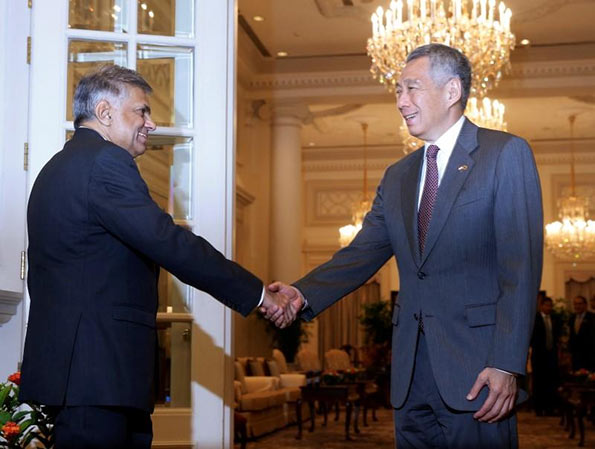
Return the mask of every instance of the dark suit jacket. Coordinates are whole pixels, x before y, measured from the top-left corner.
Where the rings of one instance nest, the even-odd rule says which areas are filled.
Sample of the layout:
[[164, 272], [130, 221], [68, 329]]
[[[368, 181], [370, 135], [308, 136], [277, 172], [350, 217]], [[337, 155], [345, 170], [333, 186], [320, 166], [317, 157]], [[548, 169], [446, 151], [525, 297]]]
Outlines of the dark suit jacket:
[[552, 326], [552, 331], [553, 347], [548, 350], [546, 346], [546, 328], [543, 316], [538, 312], [535, 318], [535, 322], [531, 340], [532, 356], [531, 354], [532, 365], [534, 369], [538, 369], [547, 366], [546, 362], [552, 359], [552, 357], [557, 358], [557, 344], [561, 331], [561, 324], [557, 317], [550, 314], [550, 319]]
[[393, 407], [400, 407], [405, 401], [412, 376], [418, 330], [417, 316], [422, 311], [429, 356], [439, 391], [447, 405], [458, 410], [477, 410], [487, 396], [486, 387], [474, 402], [465, 399], [479, 372], [486, 367], [494, 367], [514, 373], [524, 373], [535, 312], [535, 298], [539, 287], [542, 266], [543, 224], [540, 185], [532, 153], [526, 141], [507, 133], [479, 128], [466, 119], [439, 187], [423, 255], [419, 254], [417, 232], [417, 203], [423, 154], [422, 148], [388, 168], [378, 188], [371, 212], [366, 217], [362, 229], [349, 246], [337, 252], [329, 262], [315, 269], [295, 284], [311, 305], [304, 313], [305, 319], [310, 319], [362, 284], [395, 254], [399, 272], [400, 290], [393, 316], [391, 398]]
[[228, 260], [204, 239], [177, 225], [152, 199], [131, 155], [123, 149], [105, 140], [93, 130], [80, 128], [58, 153], [44, 167], [35, 181], [28, 204], [29, 263], [28, 282], [31, 304], [22, 368], [20, 398], [50, 405], [102, 405], [132, 407], [152, 411], [156, 345], [157, 280], [160, 265], [183, 281], [212, 295], [226, 305], [245, 315], [257, 305], [262, 291], [262, 282], [240, 266]]
[[583, 368], [587, 369], [591, 371], [595, 370], [595, 314], [587, 310], [580, 326], [578, 334], [575, 331], [574, 326], [576, 315], [572, 315], [569, 323], [570, 329], [569, 345], [572, 358], [573, 369], [576, 370]]

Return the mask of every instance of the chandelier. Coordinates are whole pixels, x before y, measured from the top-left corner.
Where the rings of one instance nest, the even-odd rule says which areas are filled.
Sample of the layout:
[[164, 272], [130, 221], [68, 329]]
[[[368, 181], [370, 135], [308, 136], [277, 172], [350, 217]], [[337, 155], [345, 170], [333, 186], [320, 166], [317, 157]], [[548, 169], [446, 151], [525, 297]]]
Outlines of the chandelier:
[[[507, 131], [507, 124], [504, 118], [505, 108], [504, 104], [500, 102], [496, 99], [492, 100], [486, 97], [479, 101], [474, 97], [470, 97], [467, 104], [465, 115], [474, 123], [481, 127], [499, 130], [503, 131]], [[404, 121], [403, 121], [400, 127], [400, 134], [404, 145], [403, 150], [406, 154], [417, 149], [423, 145], [423, 141], [414, 137], [409, 134], [408, 129]]]
[[578, 261], [595, 257], [595, 221], [589, 219], [589, 198], [576, 196], [574, 161], [574, 123], [577, 116], [572, 114], [569, 118], [570, 126], [570, 135], [571, 141], [570, 146], [571, 158], [570, 167], [571, 191], [569, 196], [558, 200], [559, 220], [546, 224], [545, 229], [545, 245], [557, 258], [565, 260]]
[[392, 92], [406, 60], [407, 55], [418, 46], [435, 42], [445, 44], [458, 49], [469, 58], [473, 71], [471, 95], [482, 99], [490, 88], [496, 87], [504, 71], [509, 68], [510, 52], [515, 46], [515, 35], [510, 31], [511, 11], [500, 1], [496, 18], [496, 0], [408, 0], [405, 8], [402, 0], [392, 0], [386, 12], [381, 6], [372, 14], [373, 36], [368, 39], [367, 52], [372, 60], [371, 73]]
[[369, 198], [367, 180], [367, 134], [368, 124], [364, 122], [361, 126], [363, 134], [363, 188], [361, 201], [353, 206], [352, 219], [352, 223], [348, 225], [344, 226], [339, 229], [339, 242], [341, 247], [347, 246], [353, 239], [362, 227], [362, 225], [365, 215], [371, 210], [371, 201]]

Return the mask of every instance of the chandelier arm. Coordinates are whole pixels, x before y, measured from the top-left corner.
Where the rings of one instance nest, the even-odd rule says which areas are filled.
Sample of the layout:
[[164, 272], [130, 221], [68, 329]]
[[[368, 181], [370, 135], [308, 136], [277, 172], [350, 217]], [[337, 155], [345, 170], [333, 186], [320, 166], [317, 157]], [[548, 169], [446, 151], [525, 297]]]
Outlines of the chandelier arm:
[[574, 150], [574, 125], [576, 118], [576, 114], [574, 114], [569, 116], [570, 130], [570, 151], [571, 155], [570, 162], [571, 187], [571, 196], [576, 198], [575, 177], [575, 172], [574, 157], [575, 159]]

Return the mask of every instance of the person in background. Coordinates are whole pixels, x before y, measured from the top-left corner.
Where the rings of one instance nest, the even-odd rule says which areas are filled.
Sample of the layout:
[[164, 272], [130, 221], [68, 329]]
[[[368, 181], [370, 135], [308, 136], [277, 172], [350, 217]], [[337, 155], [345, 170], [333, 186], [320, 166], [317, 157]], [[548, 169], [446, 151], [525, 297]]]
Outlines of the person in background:
[[533, 383], [533, 404], [536, 415], [540, 416], [547, 415], [553, 415], [558, 406], [557, 401], [557, 389], [559, 384], [558, 351], [558, 344], [561, 328], [561, 324], [557, 318], [552, 315], [553, 303], [552, 298], [544, 297], [538, 306], [539, 310], [536, 316], [531, 342], [531, 360]]
[[569, 343], [569, 347], [572, 359], [572, 367], [574, 371], [581, 369], [585, 369], [591, 371], [595, 371], [595, 313], [591, 312], [587, 310], [587, 301], [584, 296], [578, 295], [573, 300], [574, 313], [570, 318], [569, 324], [570, 330]]

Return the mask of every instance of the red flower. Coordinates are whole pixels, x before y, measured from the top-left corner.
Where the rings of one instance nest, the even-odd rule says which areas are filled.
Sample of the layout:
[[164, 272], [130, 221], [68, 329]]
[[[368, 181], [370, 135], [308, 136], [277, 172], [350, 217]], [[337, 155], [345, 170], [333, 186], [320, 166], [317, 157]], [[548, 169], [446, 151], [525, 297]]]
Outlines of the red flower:
[[21, 375], [22, 374], [18, 371], [8, 376], [8, 380], [16, 385], [20, 385]]
[[15, 437], [19, 435], [20, 431], [20, 428], [18, 424], [14, 422], [10, 421], [9, 421], [1, 428], [2, 432], [7, 440], [10, 440]]

